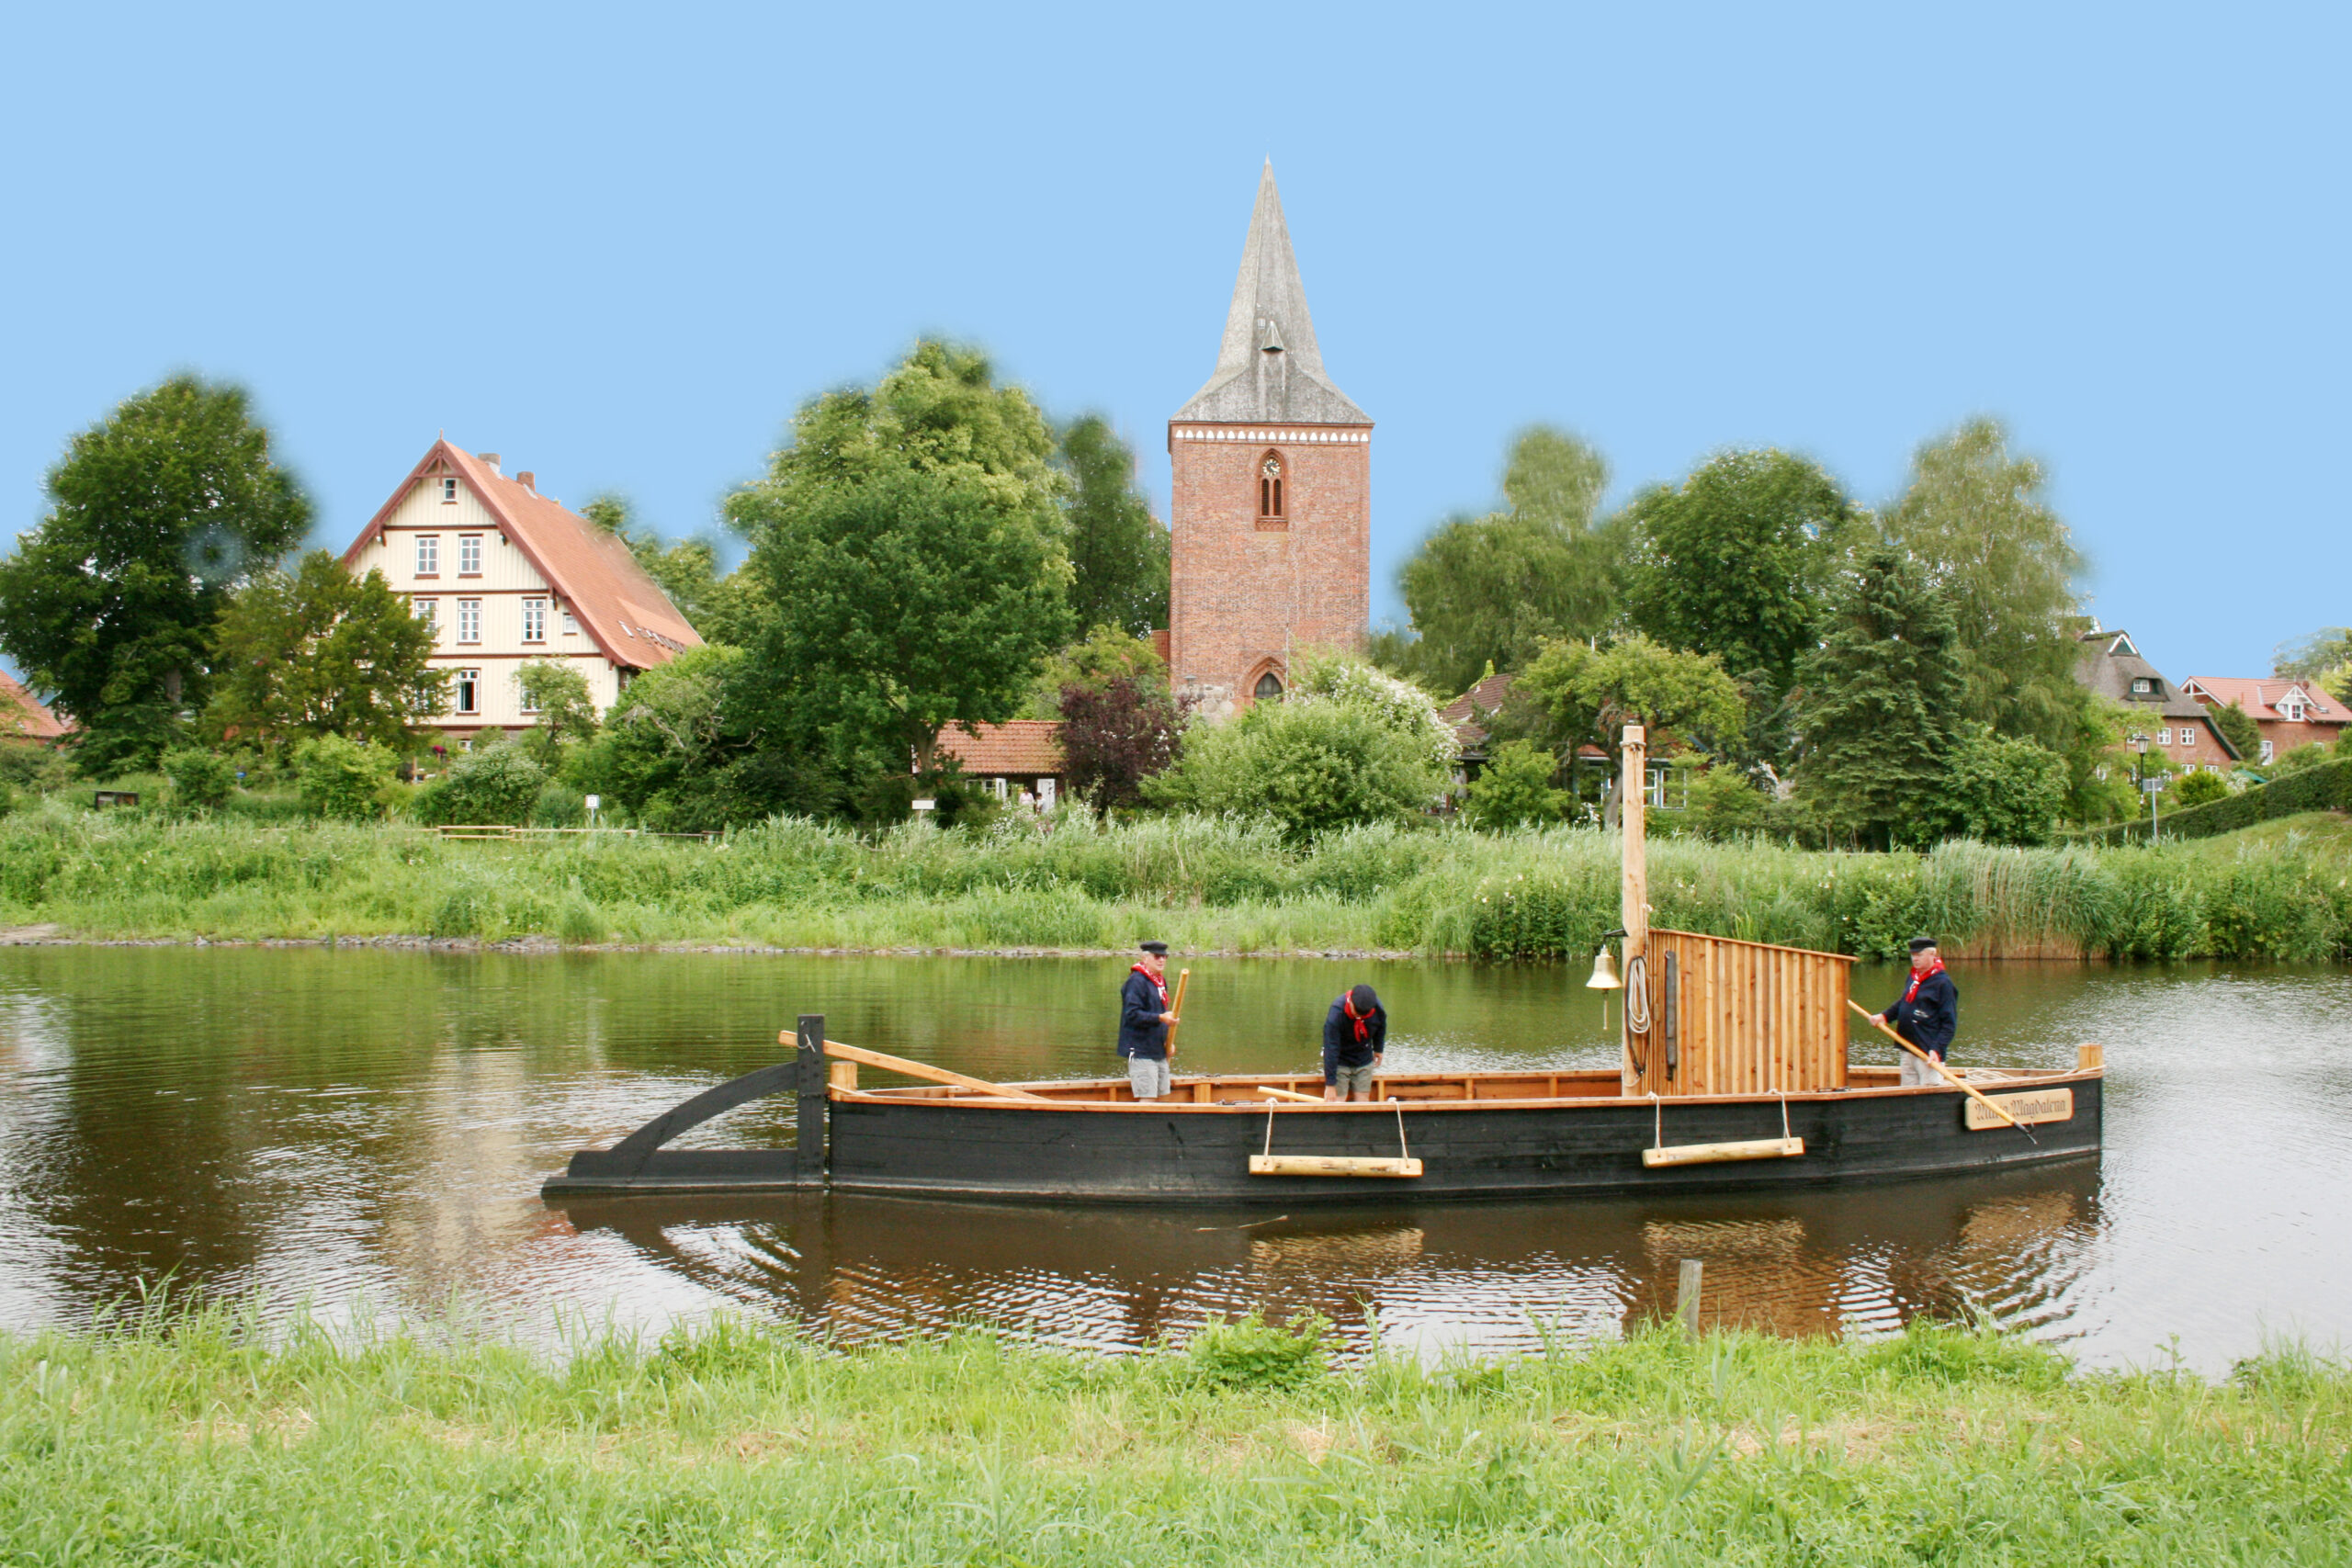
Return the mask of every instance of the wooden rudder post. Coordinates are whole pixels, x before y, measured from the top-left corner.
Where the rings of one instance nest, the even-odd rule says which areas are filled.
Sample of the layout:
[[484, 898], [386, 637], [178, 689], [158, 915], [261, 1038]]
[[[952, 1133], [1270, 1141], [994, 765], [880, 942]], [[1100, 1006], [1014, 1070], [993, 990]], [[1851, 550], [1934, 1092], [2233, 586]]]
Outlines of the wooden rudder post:
[[[1645, 729], [1640, 725], [1625, 725], [1622, 731], [1620, 796], [1622, 847], [1621, 885], [1621, 923], [1623, 927], [1623, 1022], [1621, 1075], [1623, 1093], [1633, 1094], [1642, 1075], [1635, 1062], [1649, 1060], [1654, 1025], [1651, 1004], [1656, 996], [1647, 972], [1648, 905], [1646, 896], [1645, 834]], [[1645, 1026], [1638, 1032], [1634, 1026], [1637, 1020]]]

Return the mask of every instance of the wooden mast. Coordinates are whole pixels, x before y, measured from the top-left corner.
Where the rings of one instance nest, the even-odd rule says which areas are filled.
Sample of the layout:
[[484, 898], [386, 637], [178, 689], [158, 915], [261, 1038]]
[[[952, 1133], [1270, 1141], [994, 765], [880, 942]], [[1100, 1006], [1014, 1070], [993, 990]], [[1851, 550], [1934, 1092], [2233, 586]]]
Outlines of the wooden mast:
[[[1648, 921], [1645, 852], [1645, 731], [1641, 725], [1626, 725], [1623, 730], [1619, 789], [1622, 829], [1621, 922], [1625, 931], [1622, 953], [1625, 1006], [1621, 1010], [1624, 1022], [1621, 1075], [1624, 1093], [1635, 1093], [1643, 1075], [1636, 1068], [1636, 1041], [1640, 1041], [1640, 1062], [1649, 1060], [1649, 1037], [1636, 1034], [1632, 1025], [1638, 1020], [1653, 1029], [1649, 1003], [1654, 994], [1646, 972]], [[1634, 990], [1638, 985], [1644, 994], [1637, 999]]]

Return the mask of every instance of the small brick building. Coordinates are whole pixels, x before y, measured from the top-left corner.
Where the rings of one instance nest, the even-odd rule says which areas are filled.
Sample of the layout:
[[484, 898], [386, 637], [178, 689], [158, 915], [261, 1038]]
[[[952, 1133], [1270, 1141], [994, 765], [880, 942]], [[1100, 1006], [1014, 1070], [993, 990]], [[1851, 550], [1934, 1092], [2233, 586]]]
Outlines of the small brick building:
[[1000, 800], [1012, 800], [1026, 793], [1037, 805], [1049, 808], [1056, 804], [1066, 766], [1059, 740], [1060, 725], [1057, 721], [1017, 719], [1000, 724], [978, 724], [977, 736], [954, 724], [939, 730], [934, 755], [941, 763], [952, 760], [960, 762], [964, 776], [986, 784]]
[[1288, 689], [1293, 657], [1305, 649], [1359, 647], [1369, 615], [1369, 417], [1333, 385], [1325, 372], [1270, 164], [1261, 182], [1216, 369], [1206, 385], [1169, 422], [1172, 476], [1170, 663], [1173, 686], [1212, 720]]

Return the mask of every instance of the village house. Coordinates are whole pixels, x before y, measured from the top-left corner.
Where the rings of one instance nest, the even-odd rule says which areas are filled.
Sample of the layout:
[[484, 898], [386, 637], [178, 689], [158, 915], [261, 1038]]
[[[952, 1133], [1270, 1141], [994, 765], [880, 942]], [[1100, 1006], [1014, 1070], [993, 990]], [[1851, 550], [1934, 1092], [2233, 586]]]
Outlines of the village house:
[[68, 733], [71, 727], [62, 721], [15, 678], [0, 671], [0, 740], [38, 742], [43, 744], [54, 742]]
[[2125, 705], [2134, 713], [2134, 730], [2126, 739], [2135, 751], [2162, 760], [2183, 771], [2222, 771], [2243, 760], [2213, 723], [2205, 704], [2167, 680], [2139, 652], [2129, 633], [2120, 628], [2082, 633], [2075, 677], [2092, 691]]
[[1060, 727], [1057, 721], [1017, 719], [1001, 724], [980, 724], [977, 738], [954, 724], [940, 730], [934, 755], [940, 764], [956, 760], [966, 778], [981, 782], [1001, 801], [1016, 802], [1025, 794], [1039, 809], [1051, 809], [1057, 801], [1065, 773], [1065, 761], [1058, 738]]
[[2305, 746], [2333, 742], [2343, 733], [2347, 716], [2345, 708], [2314, 682], [2279, 678], [2207, 677], [2191, 677], [2182, 689], [2198, 703], [2216, 706], [2237, 705], [2254, 720], [2261, 738], [2257, 762], [2267, 764]]
[[468, 744], [483, 729], [520, 730], [537, 723], [514, 678], [525, 662], [563, 660], [582, 674], [599, 714], [609, 708], [633, 677], [703, 643], [621, 540], [538, 492], [532, 471], [504, 476], [497, 454], [473, 455], [440, 439], [405, 478], [343, 556], [343, 566], [356, 576], [375, 569], [437, 633], [432, 667], [451, 671], [448, 706], [430, 726], [450, 742]]

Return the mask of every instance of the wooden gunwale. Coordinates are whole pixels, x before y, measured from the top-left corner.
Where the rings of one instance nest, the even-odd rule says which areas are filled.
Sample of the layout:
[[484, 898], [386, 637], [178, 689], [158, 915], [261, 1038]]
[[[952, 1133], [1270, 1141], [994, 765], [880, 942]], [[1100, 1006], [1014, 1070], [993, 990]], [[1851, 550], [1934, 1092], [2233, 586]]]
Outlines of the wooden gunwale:
[[[1552, 1107], [1563, 1110], [1665, 1106], [1669, 1109], [1725, 1104], [1792, 1105], [1935, 1095], [1961, 1096], [1962, 1091], [1944, 1084], [1908, 1086], [1891, 1084], [1786, 1093], [1749, 1092], [1668, 1097], [1561, 1094], [1504, 1098], [1432, 1097], [1360, 1102], [1324, 1101], [1312, 1104], [1238, 1098], [1230, 1102], [1172, 1100], [1154, 1101], [1038, 1098], [1019, 1100], [929, 1089], [845, 1089], [832, 1085], [827, 1094], [832, 1101], [903, 1107], [989, 1108], [1046, 1112], [1263, 1116], [1267, 1114], [1415, 1114], [1429, 1111], [1471, 1111]], [[1995, 1093], [2103, 1078], [2103, 1067], [2024, 1072], [1982, 1087]], [[1253, 1075], [1192, 1080], [1231, 1089], [1238, 1097], [1262, 1083], [1283, 1085], [1320, 1079], [1310, 1075]], [[1035, 1081], [1016, 1086], [1030, 1091], [1114, 1089], [1125, 1086], [1123, 1079]], [[1447, 1074], [1422, 1080], [1454, 1083], [1482, 1076]], [[1502, 1077], [1588, 1076], [1582, 1071], [1552, 1075], [1494, 1075]], [[1603, 1070], [1591, 1076], [1602, 1081], [1616, 1077], [1614, 1071]]]
[[1832, 961], [1851, 966], [1860, 961], [1855, 956], [1756, 942], [1671, 929], [1653, 927], [1649, 934], [1656, 936], [1696, 939], [1709, 942], [1766, 951], [1796, 954], [1808, 959]]

